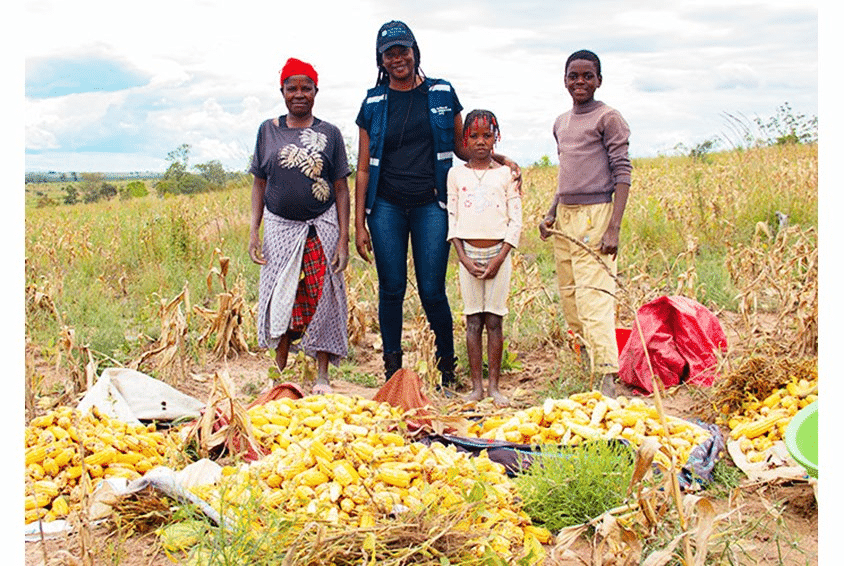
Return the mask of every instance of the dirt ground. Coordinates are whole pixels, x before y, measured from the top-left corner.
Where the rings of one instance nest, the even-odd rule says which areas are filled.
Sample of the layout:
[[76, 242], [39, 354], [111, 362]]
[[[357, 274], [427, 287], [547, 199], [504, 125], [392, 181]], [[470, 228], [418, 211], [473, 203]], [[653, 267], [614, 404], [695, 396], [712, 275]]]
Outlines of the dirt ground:
[[[753, 534], [737, 542], [743, 550], [741, 564], [770, 564], [803, 565], [818, 563], [818, 506], [813, 488], [806, 482], [774, 485], [745, 483], [731, 492], [713, 500], [718, 513], [733, 512], [732, 517], [750, 521], [758, 521], [759, 527]], [[267, 372], [271, 359], [263, 354], [242, 356], [223, 362], [213, 362], [190, 368], [191, 376], [174, 387], [203, 401], [208, 397], [215, 372], [226, 372], [235, 386], [236, 394], [247, 402], [271, 384]], [[96, 564], [112, 564], [124, 566], [164, 566], [174, 564], [161, 550], [154, 534], [135, 535], [127, 538], [108, 531], [102, 526], [95, 529], [89, 546], [94, 550]], [[505, 374], [502, 378], [502, 389], [510, 397], [515, 408], [526, 407], [543, 402], [537, 396], [546, 382], [560, 374], [555, 353], [540, 351], [516, 351], [522, 370]], [[56, 539], [25, 543], [25, 562], [27, 566], [80, 564], [80, 542], [77, 534]], [[667, 414], [685, 418], [698, 417], [701, 394], [681, 385], [668, 393], [662, 401]], [[355, 363], [359, 371], [377, 376], [383, 375], [380, 354], [357, 351]], [[334, 392], [371, 398], [377, 390], [332, 377]], [[36, 371], [45, 375], [45, 387], [52, 380], [62, 379], [49, 366], [39, 363]], [[443, 404], [448, 401], [432, 392], [427, 392], [435, 404]], [[583, 559], [588, 560], [588, 547], [583, 544]], [[622, 389], [619, 394], [628, 393]]]

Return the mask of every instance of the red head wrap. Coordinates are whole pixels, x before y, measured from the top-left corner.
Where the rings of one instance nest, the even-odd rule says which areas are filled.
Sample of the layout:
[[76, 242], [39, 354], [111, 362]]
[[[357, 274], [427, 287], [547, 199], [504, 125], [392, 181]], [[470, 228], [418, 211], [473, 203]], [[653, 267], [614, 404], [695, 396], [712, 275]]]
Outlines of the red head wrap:
[[282, 69], [280, 81], [282, 85], [287, 78], [297, 75], [305, 75], [313, 81], [315, 86], [317, 86], [318, 80], [318, 75], [312, 65], [295, 58], [289, 58]]

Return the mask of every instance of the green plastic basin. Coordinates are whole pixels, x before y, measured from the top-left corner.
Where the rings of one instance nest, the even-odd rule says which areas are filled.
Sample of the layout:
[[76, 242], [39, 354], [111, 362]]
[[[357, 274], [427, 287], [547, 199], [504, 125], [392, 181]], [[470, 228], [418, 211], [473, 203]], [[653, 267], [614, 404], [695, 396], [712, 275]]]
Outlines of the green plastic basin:
[[785, 443], [789, 452], [796, 462], [806, 469], [807, 473], [814, 478], [818, 478], [818, 402], [816, 401], [798, 411], [787, 427], [785, 433]]

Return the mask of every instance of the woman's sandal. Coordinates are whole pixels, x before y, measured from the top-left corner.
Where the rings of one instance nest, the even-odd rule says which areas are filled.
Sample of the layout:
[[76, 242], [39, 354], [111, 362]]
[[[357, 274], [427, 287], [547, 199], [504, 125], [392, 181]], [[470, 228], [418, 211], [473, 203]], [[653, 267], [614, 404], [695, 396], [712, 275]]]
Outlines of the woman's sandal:
[[313, 387], [311, 392], [313, 395], [317, 395], [330, 394], [334, 392], [330, 384], [322, 383], [316, 383]]

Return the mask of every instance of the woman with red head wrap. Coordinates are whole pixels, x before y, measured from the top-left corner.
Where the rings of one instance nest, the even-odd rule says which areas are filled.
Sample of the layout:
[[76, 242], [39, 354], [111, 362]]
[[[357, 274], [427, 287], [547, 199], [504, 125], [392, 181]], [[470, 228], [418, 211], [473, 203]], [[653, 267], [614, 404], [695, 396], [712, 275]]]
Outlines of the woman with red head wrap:
[[[302, 350], [317, 360], [318, 372], [314, 393], [329, 392], [328, 363], [337, 364], [348, 352], [346, 291], [343, 272], [348, 262], [348, 245], [350, 205], [347, 178], [350, 172], [343, 139], [337, 127], [314, 116], [312, 111], [318, 88], [318, 75], [313, 65], [291, 57], [281, 70], [281, 90], [288, 113], [261, 123], [250, 170], [253, 176], [249, 253], [252, 260], [261, 266], [258, 308], [258, 346], [274, 349], [277, 368], [283, 371], [290, 350]], [[264, 225], [263, 242], [260, 235], [262, 220]]]

